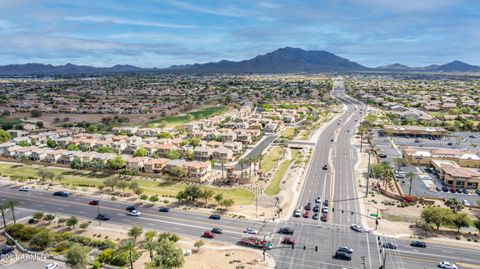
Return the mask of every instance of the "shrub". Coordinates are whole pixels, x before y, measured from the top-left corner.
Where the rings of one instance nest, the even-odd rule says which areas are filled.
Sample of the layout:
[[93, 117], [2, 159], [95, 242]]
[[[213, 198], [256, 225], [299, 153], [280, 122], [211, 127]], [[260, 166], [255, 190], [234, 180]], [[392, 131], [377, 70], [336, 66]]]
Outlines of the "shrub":
[[17, 224], [19, 223], [7, 226], [6, 231], [8, 233], [14, 238], [21, 241], [27, 241], [31, 239], [35, 234], [39, 233], [41, 229], [34, 227], [26, 226], [23, 224]]
[[68, 249], [73, 245], [73, 242], [66, 240], [64, 241], [62, 241], [56, 244], [54, 248], [56, 252], [60, 252], [59, 253], [63, 252]]
[[149, 200], [149, 201], [154, 202], [160, 201], [159, 200], [159, 199], [158, 195], [154, 195], [150, 197]]
[[78, 226], [82, 229], [86, 229], [90, 224], [89, 222], [83, 222], [85, 223], [82, 223]]
[[112, 261], [115, 255], [113, 250], [112, 248], [108, 248], [104, 250], [97, 256], [98, 262], [103, 263], [110, 264]]
[[53, 243], [55, 238], [55, 234], [49, 230], [45, 229], [40, 232], [36, 234], [31, 238], [29, 246], [30, 249], [36, 251], [42, 251]]
[[143, 193], [140, 197], [141, 200], [147, 200], [148, 198], [148, 196], [144, 194]]

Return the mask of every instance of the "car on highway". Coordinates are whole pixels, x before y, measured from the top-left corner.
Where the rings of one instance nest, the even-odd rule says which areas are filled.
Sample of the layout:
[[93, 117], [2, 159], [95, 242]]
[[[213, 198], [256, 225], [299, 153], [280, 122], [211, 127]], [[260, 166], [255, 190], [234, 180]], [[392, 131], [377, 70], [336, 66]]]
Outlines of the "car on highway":
[[439, 262], [438, 266], [439, 268], [448, 269], [457, 269], [457, 265], [454, 264], [446, 261], [442, 261], [440, 262]]
[[23, 187], [19, 188], [19, 191], [25, 192], [29, 192], [30, 188], [25, 186], [26, 187]]
[[410, 244], [410, 246], [424, 248], [428, 247], [427, 246], [427, 244], [425, 242], [421, 241], [412, 241]]
[[353, 231], [360, 232], [364, 231], [363, 230], [362, 227], [356, 224], [352, 224], [350, 227]]
[[138, 210], [137, 206], [133, 205], [129, 205], [131, 206], [127, 206], [126, 209], [128, 211]]
[[257, 233], [258, 235], [258, 230], [257, 230], [253, 228], [249, 227], [250, 228], [246, 228], [243, 232], [243, 233], [256, 235]]
[[349, 261], [352, 260], [351, 254], [341, 251], [338, 251], [338, 249], [333, 257], [335, 259], [345, 260]]
[[333, 138], [329, 141], [333, 142], [335, 140]]
[[470, 202], [467, 200], [463, 200], [462, 203], [464, 206], [471, 206]]
[[305, 206], [304, 209], [307, 210], [312, 210], [312, 203], [309, 201], [308, 201]]
[[209, 216], [209, 219], [218, 220], [222, 219], [221, 218], [221, 216], [217, 214], [213, 214]]
[[222, 234], [223, 232], [224, 231], [220, 228], [213, 228], [212, 227], [211, 232], [217, 234]]
[[328, 207], [329, 205], [329, 201], [330, 200], [326, 199], [325, 200], [323, 203], [324, 206]]
[[294, 214], [294, 217], [301, 217], [301, 209], [295, 209], [293, 216]]
[[202, 236], [202, 237], [207, 238], [213, 239], [215, 238], [215, 234], [213, 232], [209, 231], [205, 231]]
[[328, 165], [326, 164], [324, 165], [323, 165], [322, 169], [324, 170], [328, 170]]
[[313, 208], [313, 212], [319, 212], [320, 211], [320, 207], [317, 205]]
[[312, 219], [317, 220], [321, 219], [320, 218], [320, 214], [317, 212], [315, 212], [312, 217]]
[[452, 146], [454, 144], [452, 142], [448, 142], [447, 144], [448, 146]]
[[168, 213], [170, 210], [170, 208], [166, 207], [160, 207], [159, 210], [159, 212], [163, 212]]
[[97, 215], [96, 219], [103, 220], [110, 220], [110, 216], [104, 213], [101, 213]]
[[58, 263], [56, 262], [52, 263], [50, 263], [45, 266], [44, 269], [54, 269], [58, 267]]
[[349, 254], [353, 254], [353, 249], [349, 247], [345, 246], [340, 246], [338, 250], [336, 251], [339, 251], [344, 252]]
[[141, 214], [141, 212], [137, 210], [134, 210], [127, 212], [127, 215], [130, 216], [140, 216]]
[[449, 191], [449, 188], [447, 186], [443, 186], [442, 189], [442, 191], [447, 192]]
[[65, 197], [69, 197], [69, 193], [64, 191], [58, 191], [53, 193], [54, 196]]
[[395, 249], [397, 248], [396, 244], [395, 244], [391, 242], [385, 242], [384, 244], [383, 242], [383, 247], [389, 249]]
[[387, 155], [385, 154], [379, 154], [378, 157], [381, 158], [387, 158]]
[[93, 200], [89, 202], [89, 205], [99, 205], [99, 200]]
[[322, 209], [322, 213], [329, 213], [329, 208], [326, 206], [325, 205]]
[[310, 218], [311, 214], [311, 211], [309, 210], [305, 210], [303, 214], [303, 217], [306, 218]]
[[297, 243], [296, 240], [292, 239], [294, 238], [288, 237], [284, 237], [282, 241], [282, 244], [293, 245], [295, 245]]
[[480, 189], [478, 189], [475, 191], [479, 196], [480, 194]]
[[322, 201], [320, 196], [317, 196], [316, 200], [315, 198], [315, 203], [319, 204], [319, 203], [323, 202]]
[[472, 134], [473, 135], [468, 136], [471, 138], [477, 138], [477, 136]]
[[281, 228], [277, 231], [281, 234], [286, 234], [293, 235], [294, 233], [294, 229], [289, 227], [283, 227]]

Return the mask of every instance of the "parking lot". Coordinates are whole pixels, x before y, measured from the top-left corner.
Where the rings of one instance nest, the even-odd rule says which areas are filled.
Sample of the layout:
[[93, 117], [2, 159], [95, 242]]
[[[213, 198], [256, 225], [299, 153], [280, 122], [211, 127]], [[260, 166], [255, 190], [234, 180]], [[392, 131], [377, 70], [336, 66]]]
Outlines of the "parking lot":
[[[477, 201], [480, 201], [480, 196], [473, 190], [469, 190], [469, 194], [445, 192], [441, 190], [443, 183], [436, 175], [427, 169], [427, 166], [410, 166], [412, 165], [399, 166], [395, 160], [402, 158], [401, 148], [407, 146], [420, 147], [420, 143], [423, 147], [442, 148], [448, 148], [448, 143], [452, 142], [451, 148], [466, 149], [464, 148], [474, 149], [471, 144], [477, 142], [480, 147], [480, 138], [471, 138], [472, 133], [455, 133], [455, 135], [459, 135], [460, 139], [453, 137], [438, 139], [434, 139], [422, 138], [418, 139], [413, 137], [394, 137], [391, 139], [383, 135], [377, 128], [372, 131], [372, 142], [380, 155], [380, 161], [390, 163], [396, 170], [398, 174], [407, 175], [409, 171], [418, 175], [412, 182], [412, 195], [425, 196], [432, 196], [444, 198], [451, 198], [455, 197], [461, 201], [466, 200], [472, 205], [477, 205]], [[409, 179], [401, 176], [397, 179], [403, 189], [404, 193], [408, 194], [410, 187]]]
[[427, 137], [417, 137], [397, 136], [393, 137], [393, 141], [396, 145], [401, 146], [423, 147], [430, 148], [450, 148], [455, 149], [478, 150], [480, 147], [480, 139], [477, 134], [469, 132], [456, 132], [453, 136], [441, 138]]

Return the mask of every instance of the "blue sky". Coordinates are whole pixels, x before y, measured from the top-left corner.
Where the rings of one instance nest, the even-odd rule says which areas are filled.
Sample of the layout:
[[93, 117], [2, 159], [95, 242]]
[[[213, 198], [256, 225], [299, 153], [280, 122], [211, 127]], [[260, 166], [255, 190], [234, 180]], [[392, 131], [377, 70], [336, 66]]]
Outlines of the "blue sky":
[[244, 60], [285, 46], [298, 47], [310, 50], [325, 50], [367, 66], [379, 66], [398, 62], [412, 66], [420, 66], [457, 60], [480, 65], [480, 1], [474, 0], [271, 0], [56, 0], [1, 0], [0, 5], [0, 65], [33, 62], [56, 64], [72, 63], [99, 66], [110, 66], [116, 64], [130, 64], [145, 67], [164, 67], [174, 64], [200, 63], [225, 59], [234, 60]]

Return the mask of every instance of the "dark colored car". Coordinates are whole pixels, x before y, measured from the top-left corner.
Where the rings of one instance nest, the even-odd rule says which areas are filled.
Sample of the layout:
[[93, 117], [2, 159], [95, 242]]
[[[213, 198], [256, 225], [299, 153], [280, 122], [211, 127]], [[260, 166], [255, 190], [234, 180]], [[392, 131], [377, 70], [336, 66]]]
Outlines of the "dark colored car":
[[447, 192], [449, 191], [449, 188], [447, 186], [443, 186], [442, 189], [442, 191]]
[[328, 165], [325, 164], [322, 168], [324, 170], [328, 170]]
[[108, 215], [104, 213], [99, 213], [101, 214], [98, 214], [96, 218], [100, 220], [105, 220], [103, 221], [110, 220], [110, 216], [108, 216]]
[[385, 154], [379, 154], [379, 156], [378, 154], [379, 158], [385, 158], [388, 156]]
[[13, 247], [6, 245], [8, 244], [2, 244], [4, 245], [0, 245], [0, 254], [7, 254], [13, 251], [14, 249]]
[[164, 212], [168, 213], [170, 210], [170, 208], [166, 207], [160, 207], [159, 210], [159, 212]]
[[328, 207], [329, 206], [329, 202], [328, 199], [326, 199], [323, 204], [324, 206]]
[[283, 244], [294, 245], [296, 244], [296, 240], [292, 239], [294, 238], [288, 237], [284, 237], [284, 239], [282, 241]]
[[89, 205], [99, 205], [99, 200], [93, 200], [89, 202]]
[[457, 188], [456, 191], [458, 193], [462, 193], [463, 191], [463, 189], [461, 188]]
[[220, 228], [212, 228], [211, 232], [217, 234], [222, 234], [223, 232], [224, 231]]
[[216, 220], [220, 220], [221, 218], [221, 216], [217, 214], [212, 214], [214, 215], [210, 215], [209, 218], [210, 219]]
[[133, 205], [131, 205], [125, 208], [127, 209], [125, 210], [129, 211], [138, 210], [137, 206]]
[[341, 251], [336, 251], [335, 256], [334, 254], [333, 258], [337, 259], [350, 261], [352, 259], [351, 255], [345, 252]]
[[448, 142], [447, 144], [448, 146], [452, 146], [454, 144], [452, 142]]
[[306, 209], [304, 210], [312, 210], [312, 203], [311, 202], [307, 202], [304, 208]]
[[383, 247], [389, 249], [395, 249], [397, 248], [395, 244], [390, 242], [387, 242], [383, 244]]
[[69, 193], [68, 192], [60, 191], [56, 191], [58, 192], [54, 192], [53, 195], [56, 196], [65, 197], [69, 197]]
[[332, 142], [335, 140], [333, 139], [329, 140]]
[[478, 189], [475, 191], [479, 196], [480, 194], [480, 189]]
[[436, 191], [442, 191], [442, 188], [438, 186], [436, 186]]
[[202, 236], [202, 237], [207, 238], [213, 239], [215, 238], [215, 234], [213, 232], [209, 231], [205, 231]]
[[294, 229], [293, 229], [289, 227], [283, 227], [279, 229], [279, 233], [283, 234], [287, 234], [292, 235], [294, 234]]
[[320, 214], [317, 212], [313, 214], [312, 219], [317, 220], [321, 219], [320, 218]]
[[313, 208], [313, 212], [319, 212], [320, 211], [320, 207], [318, 205]]
[[425, 242], [421, 241], [412, 241], [410, 244], [410, 246], [424, 248], [428, 247], [427, 246], [427, 244]]
[[469, 194], [469, 191], [466, 189], [465, 188], [462, 192], [465, 194]]
[[353, 253], [353, 249], [346, 246], [341, 246], [337, 251], [345, 252], [346, 253], [351, 254]]

